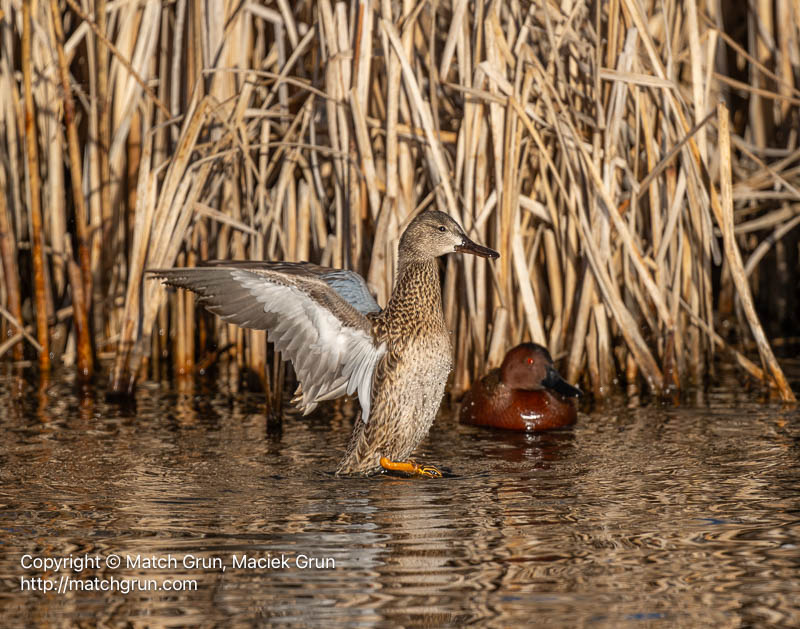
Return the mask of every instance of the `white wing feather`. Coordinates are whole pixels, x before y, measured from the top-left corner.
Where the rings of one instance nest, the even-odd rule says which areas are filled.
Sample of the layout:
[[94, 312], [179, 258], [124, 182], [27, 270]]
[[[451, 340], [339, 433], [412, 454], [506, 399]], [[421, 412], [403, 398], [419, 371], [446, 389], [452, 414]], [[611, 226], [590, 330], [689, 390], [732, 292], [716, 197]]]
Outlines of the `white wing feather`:
[[[148, 271], [169, 285], [190, 289], [198, 295], [198, 302], [225, 320], [242, 327], [267, 330], [271, 341], [284, 358], [292, 362], [303, 391], [300, 406], [307, 415], [322, 401], [357, 392], [364, 422], [369, 420], [373, 378], [377, 364], [386, 353], [386, 343], [377, 344], [371, 334], [371, 324], [364, 314], [380, 310], [368, 294], [363, 279], [350, 272], [339, 271], [333, 275], [339, 291], [330, 285], [313, 265], [257, 263], [253, 266], [215, 264], [199, 267]], [[347, 299], [351, 292], [355, 295], [355, 305]]]
[[[364, 327], [349, 325], [338, 317], [328, 308], [315, 301], [298, 285], [276, 283], [269, 275], [240, 268], [224, 268], [216, 267], [215, 271], [224, 273], [242, 287], [263, 307], [258, 309], [268, 316], [253, 316], [251, 308], [245, 320], [235, 312], [231, 312], [230, 303], [219, 303], [211, 297], [204, 299], [203, 289], [178, 282], [173, 282], [198, 292], [207, 308], [224, 319], [242, 326], [268, 330], [270, 339], [285, 359], [291, 361], [303, 389], [301, 407], [307, 415], [322, 401], [357, 392], [364, 422], [369, 420], [373, 378], [376, 366], [387, 350], [385, 344], [378, 345]], [[330, 299], [345, 310], [352, 307], [328, 287]], [[347, 315], [364, 317], [353, 308]], [[211, 269], [199, 267], [208, 274]]]

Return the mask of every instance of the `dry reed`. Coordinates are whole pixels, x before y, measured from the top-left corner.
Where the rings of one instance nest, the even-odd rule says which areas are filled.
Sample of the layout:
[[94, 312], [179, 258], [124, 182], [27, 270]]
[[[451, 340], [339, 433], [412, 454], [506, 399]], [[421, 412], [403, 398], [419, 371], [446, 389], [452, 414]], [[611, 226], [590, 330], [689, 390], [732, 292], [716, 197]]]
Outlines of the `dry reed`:
[[[7, 156], [0, 165], [1, 326], [9, 333], [0, 350], [18, 360], [26, 337], [46, 369], [50, 352], [88, 373], [92, 366], [91, 346], [109, 366], [113, 391], [129, 391], [139, 377], [184, 374], [219, 363], [235, 388], [244, 369], [274, 388], [280, 375], [263, 333], [235, 329], [196, 311], [191, 295], [170, 293], [143, 278], [145, 269], [214, 258], [309, 260], [360, 271], [382, 303], [392, 290], [397, 238], [415, 211], [436, 206], [457, 218], [474, 238], [501, 251], [499, 262], [448, 259], [444, 266], [444, 303], [455, 346], [455, 393], [524, 338], [544, 344], [565, 364], [567, 378], [603, 396], [624, 380], [632, 391], [642, 382], [655, 393], [702, 381], [720, 347], [785, 400], [794, 400], [755, 311], [791, 313], [800, 271], [797, 250], [800, 216], [800, 86], [800, 6], [783, 0], [748, 7], [746, 32], [727, 24], [726, 3], [616, 0], [607, 3], [462, 0], [434, 3], [390, 0], [231, 2], [227, 0], [123, 3], [0, 0], [0, 141]], [[75, 332], [69, 332], [53, 305], [70, 303]], [[754, 340], [761, 367], [744, 355], [748, 335]], [[35, 315], [37, 339], [19, 329]], [[71, 197], [64, 184], [64, 166], [71, 177]]]

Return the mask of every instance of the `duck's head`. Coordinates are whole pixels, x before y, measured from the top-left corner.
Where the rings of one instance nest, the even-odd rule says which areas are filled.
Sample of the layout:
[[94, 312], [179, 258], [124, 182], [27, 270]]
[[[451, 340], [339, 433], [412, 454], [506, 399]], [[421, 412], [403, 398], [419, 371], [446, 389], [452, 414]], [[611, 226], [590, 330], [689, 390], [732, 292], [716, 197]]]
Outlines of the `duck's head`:
[[513, 389], [520, 389], [534, 391], [548, 389], [567, 397], [577, 397], [583, 394], [580, 389], [566, 382], [554, 368], [552, 359], [547, 349], [535, 343], [523, 343], [511, 349], [507, 354], [501, 366], [501, 379], [505, 385]]
[[499, 257], [499, 253], [489, 248], [477, 244], [467, 237], [462, 227], [448, 215], [443, 212], [435, 210], [428, 210], [415, 217], [406, 229], [401, 238], [399, 246], [400, 255], [408, 260], [427, 260], [450, 253], [457, 252], [468, 253], [482, 257], [495, 259]]

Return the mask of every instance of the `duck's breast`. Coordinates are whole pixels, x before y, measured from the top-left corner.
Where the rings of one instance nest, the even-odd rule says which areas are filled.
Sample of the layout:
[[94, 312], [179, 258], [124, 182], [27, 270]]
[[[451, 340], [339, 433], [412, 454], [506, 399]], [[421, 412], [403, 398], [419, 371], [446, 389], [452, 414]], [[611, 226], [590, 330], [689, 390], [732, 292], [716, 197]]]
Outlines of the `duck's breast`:
[[574, 424], [577, 418], [577, 413], [574, 405], [560, 396], [549, 391], [534, 391], [514, 390], [508, 412], [509, 418], [518, 418], [519, 430], [536, 431], [546, 430], [564, 427]]
[[510, 430], [529, 431], [540, 431], [568, 426], [575, 423], [577, 416], [575, 407], [568, 401], [548, 391], [528, 391], [508, 388], [499, 381], [495, 373], [477, 382], [463, 400], [460, 416], [461, 423], [493, 427]]
[[428, 432], [439, 409], [447, 380], [452, 366], [452, 351], [448, 333], [437, 333], [408, 335], [394, 346], [392, 355], [388, 356], [375, 384], [374, 404], [376, 410], [372, 417], [382, 424], [380, 431], [386, 436], [383, 440], [391, 452], [390, 456], [400, 459], [406, 459]]

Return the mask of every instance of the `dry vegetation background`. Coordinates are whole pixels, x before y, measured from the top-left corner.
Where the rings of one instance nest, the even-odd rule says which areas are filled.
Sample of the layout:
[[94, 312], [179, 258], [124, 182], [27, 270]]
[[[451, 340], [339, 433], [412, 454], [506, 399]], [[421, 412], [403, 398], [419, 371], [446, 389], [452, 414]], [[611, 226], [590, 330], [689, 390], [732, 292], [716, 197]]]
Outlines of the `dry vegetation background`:
[[756, 314], [756, 305], [776, 335], [795, 317], [800, 271], [797, 224], [800, 220], [800, 1], [609, 0], [605, 2], [452, 0], [251, 2], [246, 0], [0, 0], [0, 316], [0, 352], [18, 361], [36, 356], [41, 367], [62, 360], [88, 378], [98, 363], [109, 371], [114, 390], [128, 391], [138, 378], [189, 373], [216, 363], [236, 382], [243, 371], [263, 375], [270, 358], [263, 333], [238, 330], [195, 310], [191, 294], [170, 294], [143, 276], [145, 268], [190, 265], [207, 258], [307, 260], [361, 271], [382, 304], [391, 290], [396, 242], [410, 216], [423, 207], [439, 207], [457, 218], [475, 240], [501, 251], [497, 263], [452, 256], [444, 262], [444, 301], [456, 352], [453, 390], [459, 391], [514, 344], [529, 338], [544, 344], [561, 360], [562, 373], [600, 395], [620, 381], [660, 391], [702, 380], [721, 350], [788, 400], [793, 398]]

